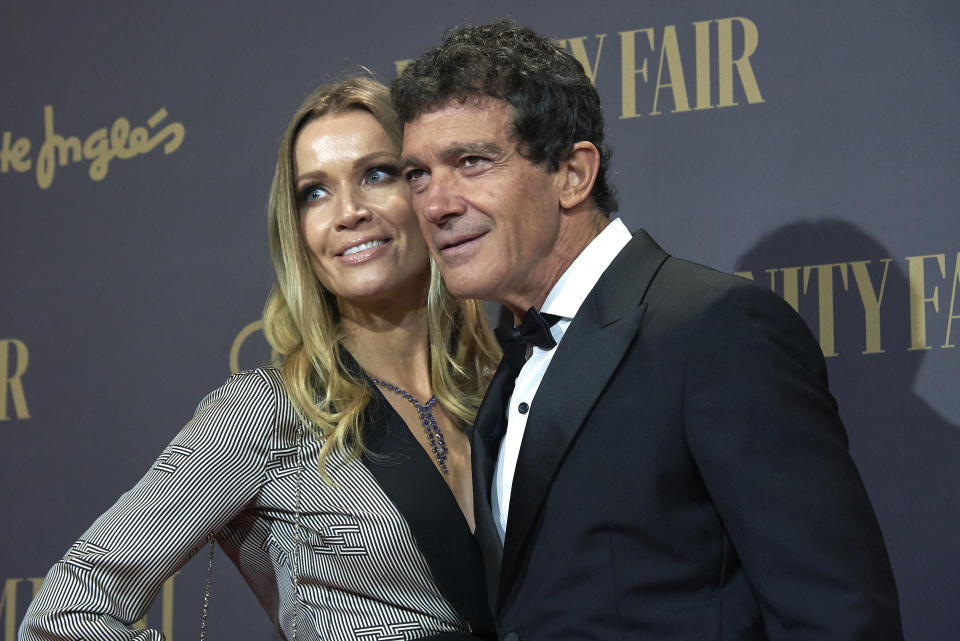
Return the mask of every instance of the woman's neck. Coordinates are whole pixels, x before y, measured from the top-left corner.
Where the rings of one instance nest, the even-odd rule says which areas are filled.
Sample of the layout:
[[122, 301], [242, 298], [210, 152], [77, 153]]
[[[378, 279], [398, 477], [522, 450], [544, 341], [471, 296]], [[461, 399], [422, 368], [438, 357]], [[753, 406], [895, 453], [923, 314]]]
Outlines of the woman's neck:
[[394, 307], [375, 311], [351, 309], [345, 314], [341, 310], [341, 322], [344, 332], [344, 345], [367, 374], [406, 390], [419, 400], [424, 401], [432, 395], [429, 359], [427, 309], [423, 306], [405, 310]]

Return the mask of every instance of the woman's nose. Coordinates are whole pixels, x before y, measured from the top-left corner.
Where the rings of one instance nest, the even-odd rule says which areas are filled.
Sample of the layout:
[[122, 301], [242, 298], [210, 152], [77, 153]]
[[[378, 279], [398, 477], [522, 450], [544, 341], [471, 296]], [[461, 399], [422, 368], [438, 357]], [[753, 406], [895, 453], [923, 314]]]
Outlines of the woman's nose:
[[354, 190], [346, 190], [341, 195], [337, 214], [336, 227], [343, 229], [351, 229], [355, 227], [360, 223], [371, 218], [372, 214], [369, 206], [362, 194]]

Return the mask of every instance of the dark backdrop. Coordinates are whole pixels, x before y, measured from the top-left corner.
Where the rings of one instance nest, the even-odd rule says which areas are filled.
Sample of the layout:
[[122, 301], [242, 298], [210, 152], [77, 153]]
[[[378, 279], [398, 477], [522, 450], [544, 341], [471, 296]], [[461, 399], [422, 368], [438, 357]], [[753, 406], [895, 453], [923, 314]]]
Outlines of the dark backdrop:
[[[960, 11], [955, 1], [737, 2], [614, 2], [586, 5], [568, 0], [513, 2], [339, 2], [79, 3], [9, 0], [0, 6], [0, 230], [0, 551], [0, 641], [11, 641], [36, 584], [93, 519], [144, 472], [201, 399], [236, 367], [257, 366], [268, 354], [260, 332], [236, 340], [258, 318], [272, 279], [265, 239], [265, 206], [278, 139], [289, 116], [311, 87], [364, 64], [389, 82], [398, 64], [436, 43], [445, 27], [508, 15], [560, 40], [585, 62], [604, 100], [623, 219], [631, 229], [646, 227], [669, 252], [768, 283], [797, 307], [822, 342], [853, 450], [884, 530], [900, 590], [906, 634], [911, 641], [946, 641], [956, 638], [960, 584], [960, 403], [957, 392], [960, 332], [960, 219], [957, 214], [960, 131], [956, 125]], [[276, 639], [270, 624], [230, 564], [218, 555], [210, 624], [212, 638]], [[168, 640], [197, 637], [205, 563], [195, 559], [183, 569], [147, 618], [149, 626], [168, 628]]]

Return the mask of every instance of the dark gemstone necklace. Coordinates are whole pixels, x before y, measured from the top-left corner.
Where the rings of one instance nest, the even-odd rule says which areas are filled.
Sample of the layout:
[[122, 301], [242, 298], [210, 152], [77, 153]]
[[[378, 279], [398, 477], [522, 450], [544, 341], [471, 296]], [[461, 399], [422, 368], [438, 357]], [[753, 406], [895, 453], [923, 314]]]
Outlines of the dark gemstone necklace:
[[433, 409], [437, 402], [437, 398], [435, 394], [423, 405], [408, 392], [390, 383], [383, 381], [372, 376], [368, 376], [369, 380], [376, 385], [396, 393], [411, 403], [417, 410], [433, 454], [438, 466], [445, 474], [449, 472], [446, 462], [448, 450], [444, 438], [433, 413]]

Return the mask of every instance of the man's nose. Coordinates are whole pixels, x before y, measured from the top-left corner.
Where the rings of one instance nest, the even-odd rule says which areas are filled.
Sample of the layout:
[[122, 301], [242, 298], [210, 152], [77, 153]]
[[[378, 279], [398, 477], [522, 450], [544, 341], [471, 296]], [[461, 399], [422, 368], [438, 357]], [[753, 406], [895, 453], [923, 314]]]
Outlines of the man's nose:
[[443, 172], [435, 172], [431, 177], [428, 185], [422, 193], [414, 195], [414, 203], [415, 209], [423, 221], [438, 226], [442, 225], [451, 218], [461, 215], [465, 209], [456, 178]]

